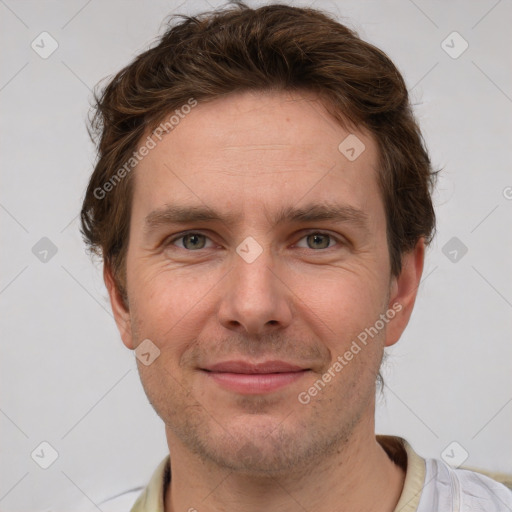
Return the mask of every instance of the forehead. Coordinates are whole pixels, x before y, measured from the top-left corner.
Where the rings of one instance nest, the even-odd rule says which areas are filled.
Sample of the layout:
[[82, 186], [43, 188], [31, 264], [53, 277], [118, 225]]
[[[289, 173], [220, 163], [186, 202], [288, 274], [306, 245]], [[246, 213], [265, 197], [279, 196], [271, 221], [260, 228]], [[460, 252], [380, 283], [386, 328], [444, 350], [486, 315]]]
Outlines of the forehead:
[[135, 189], [132, 213], [135, 219], [170, 204], [202, 206], [238, 213], [241, 219], [249, 212], [253, 217], [259, 210], [266, 216], [284, 208], [314, 203], [337, 203], [368, 211], [370, 217], [383, 215], [376, 178], [378, 154], [376, 144], [371, 134], [361, 129], [351, 130], [341, 126], [318, 99], [312, 94], [281, 92], [266, 93], [246, 92], [234, 94], [195, 106], [165, 135], [138, 165], [134, 173]]

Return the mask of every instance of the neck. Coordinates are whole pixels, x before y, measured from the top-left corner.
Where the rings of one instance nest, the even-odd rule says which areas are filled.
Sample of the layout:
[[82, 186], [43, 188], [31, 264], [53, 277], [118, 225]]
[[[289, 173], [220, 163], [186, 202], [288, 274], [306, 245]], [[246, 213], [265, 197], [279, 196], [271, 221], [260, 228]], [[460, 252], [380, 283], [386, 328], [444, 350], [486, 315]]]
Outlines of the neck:
[[240, 474], [201, 458], [184, 447], [168, 429], [167, 437], [171, 455], [171, 481], [165, 497], [165, 512], [175, 512], [179, 510], [197, 510], [201, 512], [231, 511], [256, 512], [264, 509], [294, 512], [299, 508], [321, 512], [343, 512], [363, 510], [369, 512], [393, 512], [401, 494], [405, 477], [404, 471], [392, 462], [376, 439], [374, 432], [374, 419], [358, 425], [358, 430], [351, 437], [332, 449], [332, 453], [320, 460], [313, 460], [307, 465], [286, 474], [267, 476]]

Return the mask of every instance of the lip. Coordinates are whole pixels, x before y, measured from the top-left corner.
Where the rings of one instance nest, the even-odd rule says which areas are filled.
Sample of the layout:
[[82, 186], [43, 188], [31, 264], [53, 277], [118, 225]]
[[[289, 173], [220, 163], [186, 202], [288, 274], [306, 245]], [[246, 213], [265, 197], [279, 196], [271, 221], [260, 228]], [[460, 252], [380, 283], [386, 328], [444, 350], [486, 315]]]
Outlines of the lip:
[[305, 370], [305, 368], [282, 361], [278, 360], [273, 360], [257, 363], [252, 363], [241, 360], [232, 360], [221, 362], [202, 368], [208, 371], [215, 372], [229, 373], [248, 374], [288, 373]]
[[251, 363], [244, 361], [239, 360], [235, 361], [228, 361], [217, 363], [202, 369], [206, 376], [222, 387], [228, 390], [244, 394], [260, 394], [267, 393], [278, 390], [285, 387], [302, 378], [309, 369], [305, 368], [282, 361], [275, 360], [258, 363]]

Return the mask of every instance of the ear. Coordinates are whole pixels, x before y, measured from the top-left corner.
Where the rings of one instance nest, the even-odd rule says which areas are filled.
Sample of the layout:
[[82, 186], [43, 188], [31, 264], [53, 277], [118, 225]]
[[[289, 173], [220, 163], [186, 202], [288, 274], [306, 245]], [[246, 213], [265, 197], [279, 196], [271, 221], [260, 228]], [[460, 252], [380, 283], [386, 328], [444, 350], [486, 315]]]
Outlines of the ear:
[[388, 324], [386, 330], [386, 337], [385, 346], [390, 346], [396, 343], [400, 338], [408, 323], [413, 310], [423, 269], [425, 251], [424, 236], [417, 243], [414, 249], [402, 255], [402, 268], [400, 275], [391, 279], [388, 309], [396, 311], [396, 314]]
[[123, 342], [126, 347], [133, 350], [134, 349], [130, 317], [130, 312], [126, 307], [122, 298], [121, 294], [116, 285], [110, 266], [104, 263], [103, 274], [104, 281], [109, 294], [112, 309], [115, 321]]

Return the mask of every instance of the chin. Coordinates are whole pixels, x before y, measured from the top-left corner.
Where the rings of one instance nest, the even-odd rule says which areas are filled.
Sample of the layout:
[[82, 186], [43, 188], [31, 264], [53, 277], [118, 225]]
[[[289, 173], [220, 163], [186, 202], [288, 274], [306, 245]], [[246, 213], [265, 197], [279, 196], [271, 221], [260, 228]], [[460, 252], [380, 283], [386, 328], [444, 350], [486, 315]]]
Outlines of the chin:
[[291, 471], [295, 473], [299, 467], [307, 470], [315, 460], [329, 452], [333, 453], [341, 440], [340, 431], [335, 434], [327, 432], [318, 425], [314, 428], [294, 423], [290, 421], [294, 416], [293, 412], [289, 418], [279, 418], [266, 415], [240, 415], [230, 424], [220, 425], [215, 422], [209, 425], [203, 424], [200, 428], [188, 429], [186, 437], [181, 437], [181, 441], [202, 459], [241, 475], [267, 477], [289, 476]]

